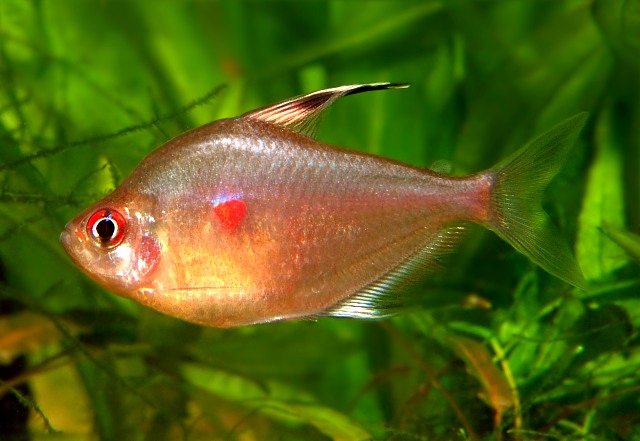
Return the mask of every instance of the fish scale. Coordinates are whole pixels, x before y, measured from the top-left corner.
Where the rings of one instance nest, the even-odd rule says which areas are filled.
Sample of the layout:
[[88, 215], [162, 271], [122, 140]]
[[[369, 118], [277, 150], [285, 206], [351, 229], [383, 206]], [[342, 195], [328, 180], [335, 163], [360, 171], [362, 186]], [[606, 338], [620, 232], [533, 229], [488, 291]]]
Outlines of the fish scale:
[[[286, 319], [328, 316], [369, 318], [386, 316], [394, 311], [394, 292], [434, 266], [435, 259], [458, 241], [465, 222], [477, 222], [492, 230], [551, 273], [575, 285], [584, 287], [584, 280], [570, 252], [544, 214], [537, 199], [576, 138], [586, 119], [584, 113], [565, 121], [494, 168], [468, 177], [452, 177], [369, 154], [350, 151], [313, 140], [309, 132], [321, 112], [339, 97], [364, 91], [406, 87], [389, 82], [328, 89], [288, 100], [234, 118], [213, 122], [174, 138], [150, 154], [115, 191], [70, 221], [60, 237], [65, 250], [83, 271], [108, 290], [175, 317], [203, 325], [229, 327]], [[116, 240], [109, 234], [115, 230], [125, 233]]]

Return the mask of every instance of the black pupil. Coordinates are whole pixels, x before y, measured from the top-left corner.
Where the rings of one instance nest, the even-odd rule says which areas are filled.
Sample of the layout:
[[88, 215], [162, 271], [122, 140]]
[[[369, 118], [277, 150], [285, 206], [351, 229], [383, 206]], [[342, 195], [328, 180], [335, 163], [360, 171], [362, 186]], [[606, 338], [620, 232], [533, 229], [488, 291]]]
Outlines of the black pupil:
[[100, 219], [96, 225], [95, 230], [99, 237], [102, 242], [107, 242], [112, 239], [116, 229], [115, 223], [112, 219], [108, 218]]

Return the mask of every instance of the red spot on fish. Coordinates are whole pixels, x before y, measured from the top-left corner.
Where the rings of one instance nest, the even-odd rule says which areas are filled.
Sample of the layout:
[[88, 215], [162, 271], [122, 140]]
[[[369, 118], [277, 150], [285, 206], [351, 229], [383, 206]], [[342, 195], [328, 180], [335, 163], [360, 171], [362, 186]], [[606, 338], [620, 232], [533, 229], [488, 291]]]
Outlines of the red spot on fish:
[[138, 246], [138, 251], [137, 270], [141, 276], [145, 276], [151, 272], [155, 268], [161, 257], [161, 246], [156, 240], [147, 236], [143, 236]]
[[243, 220], [246, 213], [246, 204], [241, 200], [234, 199], [222, 202], [215, 206], [214, 211], [224, 228], [228, 230], [235, 230]]

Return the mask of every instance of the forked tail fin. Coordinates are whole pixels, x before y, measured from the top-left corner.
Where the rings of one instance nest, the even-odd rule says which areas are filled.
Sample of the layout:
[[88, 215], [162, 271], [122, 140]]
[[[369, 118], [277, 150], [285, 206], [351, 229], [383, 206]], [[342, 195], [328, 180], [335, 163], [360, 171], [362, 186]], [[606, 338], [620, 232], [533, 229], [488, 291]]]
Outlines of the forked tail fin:
[[546, 271], [579, 288], [585, 288], [586, 281], [566, 241], [562, 240], [559, 233], [542, 207], [542, 193], [561, 167], [587, 119], [587, 113], [581, 113], [566, 120], [532, 141], [508, 158], [490, 170], [494, 179], [491, 194], [491, 211], [487, 227], [492, 230]]

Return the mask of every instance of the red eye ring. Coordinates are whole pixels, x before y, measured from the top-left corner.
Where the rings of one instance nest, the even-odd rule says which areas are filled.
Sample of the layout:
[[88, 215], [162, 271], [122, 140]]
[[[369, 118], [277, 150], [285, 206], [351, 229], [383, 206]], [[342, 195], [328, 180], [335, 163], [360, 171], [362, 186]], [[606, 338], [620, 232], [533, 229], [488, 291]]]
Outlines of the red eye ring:
[[90, 216], [87, 222], [87, 233], [96, 244], [104, 248], [111, 248], [120, 244], [124, 238], [126, 223], [124, 216], [114, 209], [107, 208], [99, 210]]

